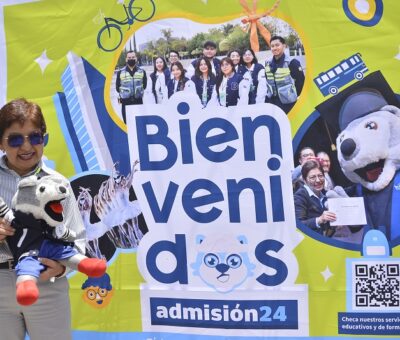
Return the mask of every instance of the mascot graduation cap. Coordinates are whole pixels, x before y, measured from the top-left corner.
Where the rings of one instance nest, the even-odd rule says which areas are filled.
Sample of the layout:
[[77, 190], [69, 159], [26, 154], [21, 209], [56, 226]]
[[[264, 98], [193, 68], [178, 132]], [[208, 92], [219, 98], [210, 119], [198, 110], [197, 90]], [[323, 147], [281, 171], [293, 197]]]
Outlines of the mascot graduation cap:
[[63, 210], [62, 201], [70, 195], [69, 183], [63, 178], [57, 175], [48, 175], [40, 177], [33, 175], [20, 180], [18, 189], [12, 200], [12, 211], [7, 207], [1, 198], [0, 203], [0, 211], [2, 216], [9, 220], [16, 230], [15, 234], [6, 240], [14, 256], [14, 260], [17, 264], [15, 268], [17, 276], [16, 298], [20, 305], [30, 305], [35, 303], [39, 296], [39, 291], [36, 283], [39, 276], [44, 267], [37, 258], [44, 257], [59, 261], [65, 266], [81, 272], [91, 277], [101, 277], [106, 271], [106, 262], [100, 259], [87, 257], [79, 253], [73, 246], [73, 240], [76, 236], [74, 232], [63, 225]]
[[[397, 244], [400, 239], [400, 112], [398, 100], [395, 95], [379, 72], [375, 72], [363, 80], [351, 86], [337, 96], [320, 105], [316, 108], [328, 122], [336, 121], [333, 125], [337, 130], [338, 135], [336, 141], [338, 161], [344, 174], [354, 185], [344, 190], [350, 196], [362, 196], [365, 204], [367, 223], [364, 229], [372, 228], [381, 230], [392, 244]], [[339, 194], [344, 191], [335, 189]], [[328, 193], [331, 197], [335, 197], [333, 193]]]

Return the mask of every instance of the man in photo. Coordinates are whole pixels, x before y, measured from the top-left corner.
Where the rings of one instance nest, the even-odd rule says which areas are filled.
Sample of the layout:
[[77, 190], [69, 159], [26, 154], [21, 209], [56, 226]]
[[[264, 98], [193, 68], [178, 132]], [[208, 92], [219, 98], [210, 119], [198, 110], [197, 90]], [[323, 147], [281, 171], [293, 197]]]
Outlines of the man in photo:
[[330, 169], [331, 167], [331, 163], [329, 155], [325, 152], [321, 151], [317, 153], [317, 157], [322, 165], [324, 171], [325, 181], [325, 190], [329, 190], [333, 189], [335, 185], [334, 182], [329, 174]]
[[293, 191], [296, 192], [300, 187], [304, 186], [304, 180], [301, 173], [302, 165], [307, 161], [313, 159], [315, 159], [315, 153], [314, 151], [311, 147], [307, 146], [301, 149], [299, 153], [299, 157], [298, 159], [299, 165], [295, 167], [295, 168], [292, 172], [292, 177]]
[[[220, 63], [219, 59], [215, 57], [217, 52], [217, 46], [215, 42], [211, 41], [206, 41], [203, 45], [203, 56], [209, 60], [212, 68], [212, 72], [216, 77], [220, 74], [221, 70]], [[192, 61], [192, 62], [189, 66], [186, 75], [189, 79], [194, 75], [195, 71], [196, 63], [198, 62], [198, 58]]]
[[303, 88], [305, 78], [302, 67], [299, 61], [295, 58], [291, 59], [286, 55], [285, 50], [287, 46], [284, 38], [280, 36], [273, 36], [270, 41], [271, 51], [273, 56], [271, 60], [267, 60], [265, 66], [265, 78], [262, 82], [260, 89], [261, 92], [257, 95], [265, 96], [265, 102], [279, 106], [286, 114], [290, 111], [296, 102]]
[[137, 57], [135, 51], [128, 51], [126, 57], [126, 66], [122, 70], [118, 71], [116, 79], [116, 90], [119, 94], [119, 101], [122, 105], [121, 111], [123, 120], [126, 125], [126, 105], [138, 105], [143, 104], [143, 95], [147, 85], [147, 81], [146, 72], [137, 65]]

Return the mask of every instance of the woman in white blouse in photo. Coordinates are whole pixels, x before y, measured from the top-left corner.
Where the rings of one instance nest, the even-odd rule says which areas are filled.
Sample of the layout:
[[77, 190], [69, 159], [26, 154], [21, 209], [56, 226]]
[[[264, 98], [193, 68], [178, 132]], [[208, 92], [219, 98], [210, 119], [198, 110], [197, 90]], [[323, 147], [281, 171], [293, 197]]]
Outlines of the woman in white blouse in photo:
[[147, 92], [148, 99], [145, 103], [153, 103], [160, 104], [164, 102], [168, 99], [167, 83], [170, 78], [170, 72], [166, 63], [165, 59], [159, 56], [154, 59], [153, 65], [155, 70], [150, 74], [147, 88], [151, 93]]
[[256, 56], [254, 51], [249, 48], [244, 50], [242, 57], [243, 63], [245, 70], [243, 74], [248, 73], [248, 77], [251, 83], [250, 85], [249, 98], [249, 104], [254, 104], [258, 102], [264, 102], [264, 98], [261, 98], [257, 101], [256, 97], [257, 95], [257, 90], [259, 81], [265, 76], [265, 71], [263, 65], [259, 63]]

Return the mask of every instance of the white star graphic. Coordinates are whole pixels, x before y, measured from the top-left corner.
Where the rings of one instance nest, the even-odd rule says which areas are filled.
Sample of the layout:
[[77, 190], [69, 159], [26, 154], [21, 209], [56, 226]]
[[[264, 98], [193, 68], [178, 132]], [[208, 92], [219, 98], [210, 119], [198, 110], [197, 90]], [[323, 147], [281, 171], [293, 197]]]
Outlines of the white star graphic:
[[42, 73], [43, 74], [46, 68], [46, 67], [53, 61], [47, 57], [46, 50], [44, 50], [41, 55], [37, 58], [35, 60], [36, 63], [40, 66]]
[[399, 52], [395, 57], [396, 59], [400, 60], [400, 45], [399, 47]]
[[117, 3], [118, 4], [122, 4], [122, 6], [125, 2], [125, 0], [118, 0]]
[[328, 266], [327, 266], [324, 271], [320, 272], [321, 274], [324, 278], [325, 282], [331, 277], [334, 275], [330, 270]]

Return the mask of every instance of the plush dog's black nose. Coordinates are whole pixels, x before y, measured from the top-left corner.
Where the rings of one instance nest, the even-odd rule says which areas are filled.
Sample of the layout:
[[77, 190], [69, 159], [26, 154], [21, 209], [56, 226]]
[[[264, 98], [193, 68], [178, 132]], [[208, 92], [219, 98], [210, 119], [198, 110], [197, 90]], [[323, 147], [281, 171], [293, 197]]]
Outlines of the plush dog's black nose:
[[344, 156], [348, 156], [352, 155], [356, 148], [356, 144], [354, 140], [350, 138], [346, 138], [341, 144], [340, 149], [342, 153]]
[[64, 194], [68, 191], [67, 190], [64, 186], [60, 186], [59, 189], [62, 194]]
[[228, 265], [224, 264], [220, 263], [222, 264], [218, 264], [216, 267], [216, 268], [220, 273], [224, 273], [228, 271], [230, 267]]

